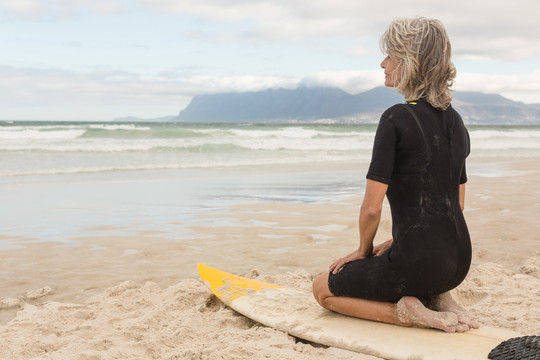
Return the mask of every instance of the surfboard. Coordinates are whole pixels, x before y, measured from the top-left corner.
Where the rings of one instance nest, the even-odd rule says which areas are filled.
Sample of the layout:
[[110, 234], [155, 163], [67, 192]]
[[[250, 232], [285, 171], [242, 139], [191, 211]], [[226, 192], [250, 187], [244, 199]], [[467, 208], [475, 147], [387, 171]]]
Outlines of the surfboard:
[[486, 360], [490, 351], [503, 341], [522, 335], [508, 330], [483, 326], [479, 329], [452, 334], [433, 329], [410, 328], [355, 318], [328, 311], [320, 306], [309, 291], [276, 285], [234, 275], [199, 263], [197, 268], [201, 278], [212, 293], [228, 306], [247, 317], [266, 326], [274, 328], [306, 341], [353, 351], [392, 360], [409, 360], [413, 359], [432, 360]]

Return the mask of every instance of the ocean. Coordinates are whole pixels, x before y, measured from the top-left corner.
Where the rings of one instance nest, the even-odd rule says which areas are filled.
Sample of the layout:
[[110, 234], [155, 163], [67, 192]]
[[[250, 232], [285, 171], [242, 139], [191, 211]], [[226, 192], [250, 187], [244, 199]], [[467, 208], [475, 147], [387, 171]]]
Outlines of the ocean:
[[[362, 196], [376, 125], [330, 124], [223, 124], [73, 122], [16, 122], [2, 121], [0, 125], [0, 197], [2, 201], [0, 248], [22, 237], [38, 241], [52, 241], [72, 244], [89, 228], [105, 226], [137, 230], [166, 230], [170, 236], [181, 239], [191, 236], [190, 227], [208, 220], [199, 215], [220, 213], [231, 204], [273, 202], [322, 203]], [[540, 152], [540, 126], [468, 126], [472, 145], [472, 156], [503, 158], [538, 156]], [[502, 176], [504, 170], [478, 164], [468, 170], [469, 176]], [[336, 171], [318, 171], [333, 164], [341, 164]]]
[[234, 124], [128, 123], [30, 123], [0, 123], [0, 151], [2, 158], [1, 176], [85, 173], [94, 173], [112, 171], [168, 169], [190, 169], [304, 163], [308, 161], [332, 161], [349, 160], [368, 157], [375, 128], [374, 126], [355, 126]]
[[[232, 168], [243, 166], [307, 164], [312, 162], [369, 161], [376, 125], [302, 124], [194, 124], [172, 123], [108, 123], [52, 122], [0, 122], [0, 178], [40, 175], [90, 173], [125, 171], [177, 169], [203, 169]], [[540, 126], [469, 126], [473, 154], [500, 156], [525, 156], [540, 152]]]

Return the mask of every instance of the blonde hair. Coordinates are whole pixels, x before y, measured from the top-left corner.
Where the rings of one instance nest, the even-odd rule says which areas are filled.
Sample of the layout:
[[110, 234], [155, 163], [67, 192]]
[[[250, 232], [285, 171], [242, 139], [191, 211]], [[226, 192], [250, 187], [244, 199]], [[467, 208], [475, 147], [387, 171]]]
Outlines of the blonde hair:
[[381, 50], [393, 60], [398, 61], [399, 65], [396, 70], [402, 74], [396, 88], [404, 96], [406, 101], [413, 101], [424, 97], [434, 107], [445, 110], [449, 106], [452, 99], [451, 87], [457, 72], [451, 60], [451, 47], [449, 38], [441, 22], [437, 20], [419, 17], [411, 19], [395, 19], [382, 36], [380, 42]]

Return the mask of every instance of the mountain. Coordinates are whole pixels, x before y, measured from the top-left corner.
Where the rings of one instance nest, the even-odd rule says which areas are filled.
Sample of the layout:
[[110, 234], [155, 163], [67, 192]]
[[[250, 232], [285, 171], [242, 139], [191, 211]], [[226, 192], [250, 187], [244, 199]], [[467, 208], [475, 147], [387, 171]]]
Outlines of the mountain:
[[[379, 88], [357, 95], [352, 95], [338, 88], [322, 87], [318, 88], [300, 87], [294, 90], [288, 89], [270, 89], [257, 92], [231, 93], [201, 95], [193, 98], [191, 102], [179, 115], [175, 120], [189, 122], [255, 122], [308, 121], [341, 118], [362, 113], [378, 112], [385, 107], [385, 102], [389, 101], [395, 103], [403, 100], [397, 92], [386, 92], [386, 88]], [[381, 91], [387, 93], [381, 98]]]
[[[295, 89], [271, 89], [254, 92], [211, 94], [195, 96], [187, 107], [173, 120], [184, 122], [265, 122], [322, 121], [376, 123], [380, 115], [385, 109], [397, 103], [403, 103], [404, 99], [396, 90], [384, 87], [379, 87], [354, 95], [337, 88], [325, 87], [299, 87]], [[477, 124], [540, 124], [540, 106], [513, 101], [496, 94], [488, 94], [477, 92], [455, 92], [453, 106], [459, 111], [466, 122]]]
[[460, 113], [465, 121], [472, 124], [508, 124], [521, 125], [540, 124], [540, 108], [539, 104], [526, 104], [514, 101], [497, 94], [488, 94], [477, 92], [455, 92], [455, 97], [453, 105]]

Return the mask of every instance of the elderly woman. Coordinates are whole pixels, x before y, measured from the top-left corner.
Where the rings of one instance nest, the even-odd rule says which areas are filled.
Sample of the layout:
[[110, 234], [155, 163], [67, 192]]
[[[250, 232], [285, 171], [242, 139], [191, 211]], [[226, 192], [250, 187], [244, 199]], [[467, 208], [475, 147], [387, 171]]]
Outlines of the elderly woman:
[[[455, 69], [451, 61], [451, 47], [446, 31], [439, 21], [422, 18], [394, 20], [381, 38], [381, 48], [388, 55], [381, 64], [385, 74], [385, 86], [396, 88], [404, 96], [406, 103], [392, 106], [382, 114], [375, 137], [371, 163], [367, 175], [366, 189], [359, 216], [360, 245], [356, 250], [331, 264], [328, 271], [317, 277], [313, 283], [314, 296], [321, 306], [330, 310], [355, 317], [407, 326], [436, 328], [449, 332], [462, 332], [478, 326], [452, 298], [448, 292], [459, 285], [467, 275], [471, 260], [471, 242], [463, 214], [466, 176], [465, 160], [470, 151], [469, 136], [460, 116], [450, 105], [452, 97], [450, 89], [455, 75]], [[385, 194], [390, 204], [392, 219], [392, 239], [374, 247], [373, 242], [380, 221], [382, 205]]]

